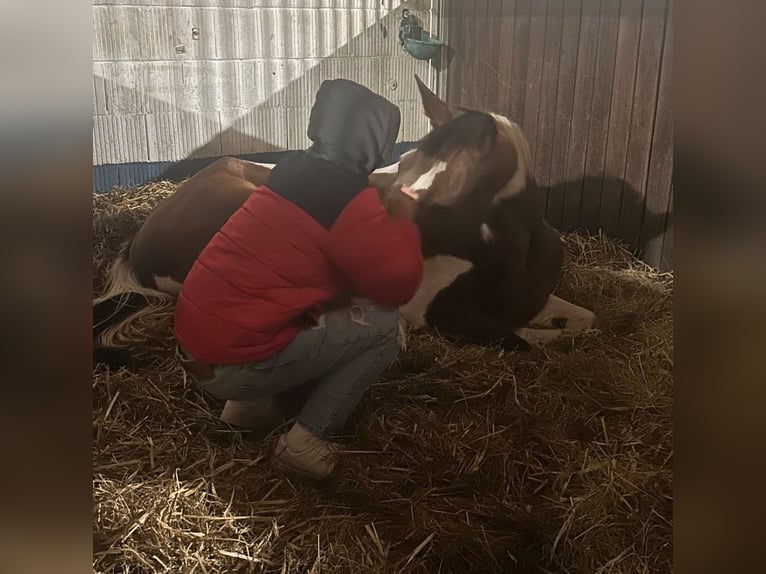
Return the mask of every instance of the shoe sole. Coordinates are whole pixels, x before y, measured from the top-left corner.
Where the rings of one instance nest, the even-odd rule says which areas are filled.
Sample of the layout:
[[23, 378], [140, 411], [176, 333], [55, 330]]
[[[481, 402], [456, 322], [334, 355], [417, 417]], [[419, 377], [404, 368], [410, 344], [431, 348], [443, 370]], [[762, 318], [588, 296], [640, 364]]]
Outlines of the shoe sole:
[[317, 475], [310, 472], [299, 467], [293, 466], [285, 462], [280, 458], [280, 454], [284, 452], [284, 448], [279, 452], [277, 452], [281, 446], [278, 440], [272, 453], [274, 463], [283, 470], [296, 475], [316, 481], [323, 481], [333, 476], [334, 468], [327, 475]]
[[309, 472], [298, 467], [292, 466], [275, 457], [274, 462], [280, 469], [288, 473], [317, 482], [323, 482], [333, 477], [333, 471], [326, 475], [317, 475]]

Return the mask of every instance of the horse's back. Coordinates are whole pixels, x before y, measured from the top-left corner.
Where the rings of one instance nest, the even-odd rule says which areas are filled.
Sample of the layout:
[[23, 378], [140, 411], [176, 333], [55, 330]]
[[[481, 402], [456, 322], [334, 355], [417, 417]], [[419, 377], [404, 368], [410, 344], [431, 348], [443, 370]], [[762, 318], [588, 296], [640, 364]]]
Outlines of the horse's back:
[[242, 206], [251, 193], [266, 181], [272, 169], [248, 161], [227, 157], [214, 162], [179, 185], [176, 191], [160, 203], [148, 217], [134, 238], [129, 253], [130, 265], [141, 283], [148, 286], [158, 287], [156, 277], [167, 278], [181, 284], [199, 253], [235, 211]]

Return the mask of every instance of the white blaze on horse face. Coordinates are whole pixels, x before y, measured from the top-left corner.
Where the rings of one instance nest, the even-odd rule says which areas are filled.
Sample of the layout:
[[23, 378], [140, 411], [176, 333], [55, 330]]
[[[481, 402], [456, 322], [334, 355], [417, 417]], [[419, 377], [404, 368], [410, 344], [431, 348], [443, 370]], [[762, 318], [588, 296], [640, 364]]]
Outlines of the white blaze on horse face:
[[516, 171], [513, 176], [503, 188], [493, 197], [493, 203], [496, 203], [506, 198], [516, 195], [524, 189], [531, 171], [531, 167], [532, 163], [527, 140], [519, 126], [504, 116], [497, 114], [490, 114], [498, 124], [498, 128], [505, 136], [509, 138], [514, 145], [518, 158]]
[[447, 163], [441, 160], [437, 160], [431, 168], [431, 169], [419, 176], [409, 187], [414, 191], [421, 191], [428, 190], [433, 183], [437, 175], [443, 172], [447, 169]]
[[438, 255], [425, 260], [423, 276], [420, 286], [414, 297], [406, 304], [399, 308], [401, 317], [406, 321], [408, 330], [416, 330], [426, 326], [425, 318], [426, 310], [438, 293], [453, 283], [457, 277], [471, 269], [474, 265], [468, 261], [450, 256]]
[[551, 294], [542, 310], [528, 322], [528, 327], [536, 329], [563, 330], [568, 333], [578, 333], [591, 329], [595, 321], [595, 315], [592, 311], [568, 302], [556, 296]]

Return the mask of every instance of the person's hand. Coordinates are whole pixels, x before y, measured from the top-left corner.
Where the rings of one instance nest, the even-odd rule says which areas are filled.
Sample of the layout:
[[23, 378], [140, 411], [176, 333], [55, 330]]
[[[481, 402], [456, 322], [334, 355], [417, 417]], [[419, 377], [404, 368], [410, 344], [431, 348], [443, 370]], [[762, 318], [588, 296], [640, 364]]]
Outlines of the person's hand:
[[397, 191], [393, 192], [387, 204], [387, 209], [391, 217], [394, 218], [413, 220], [417, 211], [417, 194], [408, 187], [402, 186], [401, 191]]

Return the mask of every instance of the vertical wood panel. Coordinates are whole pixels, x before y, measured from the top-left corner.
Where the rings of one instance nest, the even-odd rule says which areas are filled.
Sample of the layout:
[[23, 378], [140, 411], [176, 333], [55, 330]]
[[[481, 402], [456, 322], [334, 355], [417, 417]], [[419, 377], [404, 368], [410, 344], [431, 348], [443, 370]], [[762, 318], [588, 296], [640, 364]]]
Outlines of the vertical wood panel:
[[578, 50], [576, 76], [574, 89], [573, 112], [567, 155], [567, 167], [564, 186], [562, 229], [569, 230], [576, 229], [580, 223], [580, 213], [586, 169], [585, 164], [590, 123], [592, 112], [598, 40], [600, 0], [584, 0], [583, 5]]
[[464, 10], [465, 4], [459, 1], [449, 0], [449, 18], [448, 23], [450, 40], [452, 51], [452, 58], [447, 76], [447, 101], [454, 105], [461, 105], [462, 99], [462, 88], [464, 72], [466, 68], [465, 58], [466, 28], [465, 28], [467, 20]]
[[545, 37], [547, 1], [539, 0], [531, 4], [529, 31], [529, 39], [528, 62], [526, 81], [527, 89], [525, 95], [523, 123], [523, 128], [529, 142], [529, 148], [535, 162], [535, 157], [538, 129], [538, 119], [540, 104], [545, 45]]
[[613, 80], [617, 39], [617, 30], [619, 2], [611, 0], [603, 0], [601, 4], [596, 67], [592, 104], [592, 113], [588, 137], [585, 173], [592, 175], [586, 181], [583, 187], [580, 221], [580, 225], [588, 230], [593, 231], [598, 228], [601, 197], [610, 113], [611, 93]]
[[454, 105], [460, 105], [460, 92], [461, 80], [465, 69], [464, 52], [462, 48], [458, 49], [457, 46], [464, 46], [466, 33], [464, 27], [465, 20], [464, 16], [463, 3], [452, 0], [448, 0], [449, 4], [449, 20], [447, 24], [449, 31], [451, 53], [450, 60], [449, 73], [447, 73], [446, 99]]
[[620, 12], [617, 48], [606, 156], [605, 165], [606, 178], [602, 192], [600, 212], [600, 224], [605, 233], [610, 236], [617, 236], [619, 229], [619, 220], [624, 185], [623, 180], [627, 158], [629, 134], [632, 116], [634, 90], [639, 38], [639, 25], [643, 0], [622, 0]]
[[[484, 65], [488, 73], [488, 78], [483, 87], [484, 100], [481, 108], [490, 111], [501, 111], [497, 87], [507, 83], [508, 71], [501, 63], [501, 51], [504, 43], [501, 38], [502, 16], [502, 10], [503, 0], [489, 0], [487, 8], [487, 36], [483, 45]], [[510, 59], [506, 59], [506, 64], [510, 64]]]
[[673, 269], [673, 186], [671, 182], [670, 191], [666, 208], [667, 215], [664, 227], [662, 252], [659, 264], [655, 264], [663, 271]]
[[559, 64], [563, 24], [563, 0], [548, 0], [545, 31], [545, 45], [543, 57], [543, 68], [541, 84], [541, 94], [538, 112], [538, 121], [536, 133], [535, 152], [535, 174], [540, 185], [549, 185], [550, 179], [550, 160], [553, 143], [557, 88], [559, 76]]
[[572, 121], [578, 50], [578, 42], [580, 33], [582, 0], [567, 0], [564, 5], [563, 26], [559, 65], [558, 82], [554, 119], [553, 139], [550, 154], [550, 170], [549, 183], [550, 187], [547, 200], [547, 219], [555, 227], [560, 228], [563, 220], [564, 192], [563, 182], [566, 176], [567, 155]]
[[469, 79], [468, 74], [464, 74], [461, 78], [460, 87], [460, 96], [458, 101], [465, 106], [472, 106], [476, 92], [475, 85], [477, 78], [480, 74], [476, 74], [476, 66], [477, 44], [480, 39], [480, 35], [476, 34], [477, 12], [476, 2], [473, 1], [464, 3], [463, 12], [464, 23], [463, 24], [463, 41], [460, 47], [460, 51], [464, 53], [464, 66], [472, 71]]
[[640, 46], [638, 58], [630, 137], [628, 146], [629, 152], [626, 159], [625, 186], [620, 214], [618, 236], [628, 241], [632, 247], [637, 247], [643, 218], [648, 170], [657, 101], [659, 76], [665, 28], [667, 1], [663, 0], [646, 0], [641, 26]]
[[[456, 55], [448, 71], [448, 103], [503, 113], [521, 125], [530, 144], [537, 183], [547, 189], [547, 220], [562, 230], [584, 229], [593, 232], [601, 230], [613, 238], [627, 240], [632, 248], [642, 247], [653, 264], [660, 264], [664, 247], [663, 235], [671, 169], [668, 157], [672, 144], [668, 72], [660, 78], [663, 43], [671, 25], [668, 14], [669, 0], [486, 0], [472, 1], [448, 0], [450, 44]], [[672, 258], [672, 238], [666, 250]]]
[[672, 10], [667, 23], [660, 74], [659, 87], [652, 138], [645, 197], [645, 212], [640, 241], [640, 248], [645, 260], [652, 265], [658, 265], [662, 260], [663, 239], [662, 235], [665, 231], [665, 217], [668, 207], [668, 195], [671, 187], [673, 164], [673, 137], [671, 80], [672, 76], [673, 44]]
[[497, 82], [497, 90], [495, 95], [496, 111], [514, 119], [512, 113], [511, 102], [514, 91], [518, 90], [521, 86], [514, 86], [512, 79], [515, 73], [513, 53], [515, 49], [516, 0], [498, 0], [496, 4], [499, 8], [499, 29], [498, 50], [493, 50], [497, 55], [497, 60], [495, 64], [498, 71]]
[[527, 93], [527, 78], [529, 61], [530, 45], [531, 11], [531, 0], [516, 0], [514, 12], [514, 26], [513, 39], [514, 45], [512, 54], [511, 75], [511, 101], [509, 115], [514, 121], [524, 126], [525, 109]]
[[472, 92], [468, 106], [479, 109], [486, 109], [488, 88], [490, 81], [494, 84], [496, 76], [489, 64], [489, 31], [492, 25], [489, 20], [488, 15], [489, 5], [492, 0], [474, 0], [475, 12], [474, 29], [481, 33], [471, 35], [475, 40], [471, 54], [473, 61], [473, 65], [479, 72], [475, 77], [475, 81], [471, 82]]

